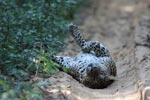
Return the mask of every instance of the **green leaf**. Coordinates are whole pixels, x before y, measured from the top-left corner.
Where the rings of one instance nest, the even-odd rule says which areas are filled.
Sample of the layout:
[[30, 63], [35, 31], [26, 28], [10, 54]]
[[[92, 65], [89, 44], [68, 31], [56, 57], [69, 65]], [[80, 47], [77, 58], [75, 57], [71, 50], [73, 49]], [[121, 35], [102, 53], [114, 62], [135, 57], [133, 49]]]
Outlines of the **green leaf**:
[[40, 81], [38, 82], [34, 85], [41, 86], [47, 86], [51, 83], [44, 81]]

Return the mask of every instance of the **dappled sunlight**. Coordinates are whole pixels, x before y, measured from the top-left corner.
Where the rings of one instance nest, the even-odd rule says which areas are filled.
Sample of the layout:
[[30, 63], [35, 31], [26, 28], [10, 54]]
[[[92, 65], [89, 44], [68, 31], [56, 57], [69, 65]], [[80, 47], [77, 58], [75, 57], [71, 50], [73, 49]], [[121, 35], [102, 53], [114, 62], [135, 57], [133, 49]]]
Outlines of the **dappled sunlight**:
[[125, 7], [121, 7], [120, 9], [127, 12], [132, 12], [136, 9], [135, 8], [134, 6], [123, 6]]
[[52, 93], [56, 93], [60, 90], [58, 89], [49, 89], [51, 90], [47, 89], [48, 92]]
[[71, 94], [71, 91], [67, 89], [63, 88], [64, 89], [47, 89], [47, 92], [54, 93], [56, 93], [60, 91], [64, 94], [69, 95]]
[[[98, 89], [89, 89], [90, 88], [82, 87], [81, 85], [78, 84], [76, 84], [78, 88], [80, 88], [81, 90], [84, 90], [84, 91], [80, 91], [79, 89], [77, 92], [76, 90], [72, 89], [69, 90], [67, 88], [51, 89], [49, 91], [47, 90], [50, 94], [53, 94], [55, 96], [55, 95], [58, 95], [61, 94], [61, 95], [64, 95], [65, 97], [70, 97], [71, 96], [72, 98], [76, 98], [75, 100], [77, 99], [77, 100], [99, 100], [100, 99], [100, 100], [139, 100], [142, 97], [140, 96], [140, 91], [138, 90], [133, 92], [132, 90], [131, 91], [130, 90], [125, 92], [125, 91], [121, 93], [116, 92], [116, 93], [113, 94], [107, 94], [106, 92], [105, 94], [101, 93], [102, 91], [105, 91], [105, 89], [104, 90], [103, 89], [102, 90], [100, 89], [98, 90]], [[75, 87], [75, 86], [71, 86], [71, 88]], [[84, 91], [86, 91], [85, 93]], [[99, 92], [98, 91], [99, 91]], [[101, 92], [100, 92], [101, 91]], [[74, 99], [73, 100], [74, 100]]]
[[138, 2], [140, 3], [128, 5], [123, 5], [115, 3], [111, 4], [110, 7], [115, 10], [118, 10], [126, 12], [132, 12], [140, 10], [141, 8], [145, 8], [149, 6], [150, 4], [150, 3]]
[[135, 100], [139, 100], [140, 96], [139, 94], [140, 94], [139, 90], [136, 87], [134, 88], [127, 89], [120, 91], [122, 89], [119, 89], [121, 85], [122, 84], [117, 84], [115, 83], [108, 87], [104, 89], [91, 89], [87, 87], [84, 86], [67, 74], [62, 72], [58, 72], [58, 73], [47, 79], [44, 81], [50, 80], [51, 85], [44, 87], [42, 87], [42, 89], [47, 91], [50, 95], [54, 97], [54, 98], [60, 96], [58, 97], [62, 96], [66, 98], [76, 98], [74, 99], [68, 99], [71, 100], [103, 100], [132, 100], [134, 98], [138, 98]]
[[62, 91], [61, 89], [62, 93], [67, 94], [65, 95], [70, 95], [71, 93], [71, 91], [66, 89], [62, 89]]
[[[77, 99], [78, 100], [85, 100], [85, 98], [81, 98], [80, 96], [74, 94], [74, 95]], [[87, 97], [86, 100], [88, 100]]]

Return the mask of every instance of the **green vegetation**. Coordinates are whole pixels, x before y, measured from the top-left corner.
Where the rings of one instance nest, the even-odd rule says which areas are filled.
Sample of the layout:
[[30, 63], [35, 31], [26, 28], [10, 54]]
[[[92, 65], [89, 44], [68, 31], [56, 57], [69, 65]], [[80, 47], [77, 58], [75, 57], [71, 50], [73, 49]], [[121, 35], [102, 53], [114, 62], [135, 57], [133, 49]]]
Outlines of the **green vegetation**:
[[66, 27], [68, 22], [73, 19], [73, 15], [79, 6], [80, 0], [0, 0], [0, 100], [9, 100], [11, 97], [11, 100], [43, 100], [43, 98], [39, 88], [38, 87], [37, 82], [28, 82], [30, 76], [39, 73], [53, 73], [57, 69], [55, 64], [49, 58], [50, 54], [54, 54], [60, 51], [63, 43], [64, 43], [65, 34], [68, 32]]

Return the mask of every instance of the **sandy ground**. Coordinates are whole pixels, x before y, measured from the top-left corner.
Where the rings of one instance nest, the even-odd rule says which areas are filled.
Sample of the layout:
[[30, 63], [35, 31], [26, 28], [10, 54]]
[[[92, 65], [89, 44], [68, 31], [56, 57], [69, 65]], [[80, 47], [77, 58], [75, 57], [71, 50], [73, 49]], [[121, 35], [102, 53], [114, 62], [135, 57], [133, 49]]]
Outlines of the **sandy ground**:
[[[80, 12], [75, 15], [76, 21], [80, 28], [84, 37], [88, 40], [99, 40], [105, 44], [109, 48], [110, 52], [116, 63], [117, 67], [117, 77], [115, 82], [108, 87], [104, 89], [91, 89], [84, 86], [74, 79], [69, 75], [63, 72], [59, 72], [53, 75], [49, 78], [43, 79], [46, 81], [50, 80], [51, 84], [46, 87], [42, 87], [46, 94], [45, 96], [46, 100], [150, 100], [150, 0], [91, 0], [89, 4], [82, 8]], [[81, 50], [73, 40], [69, 34], [67, 39], [68, 43], [65, 48], [61, 55], [75, 55]]]

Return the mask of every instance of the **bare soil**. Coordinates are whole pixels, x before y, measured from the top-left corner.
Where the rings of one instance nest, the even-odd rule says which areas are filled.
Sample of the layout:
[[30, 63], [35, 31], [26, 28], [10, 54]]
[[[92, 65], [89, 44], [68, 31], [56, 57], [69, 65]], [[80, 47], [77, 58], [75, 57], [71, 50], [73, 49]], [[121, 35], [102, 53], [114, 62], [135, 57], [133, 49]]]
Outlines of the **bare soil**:
[[[75, 16], [76, 21], [80, 28], [84, 37], [88, 40], [98, 40], [105, 44], [109, 48], [110, 52], [116, 63], [117, 67], [117, 76], [116, 81], [105, 89], [91, 89], [84, 86], [74, 79], [69, 75], [63, 72], [59, 72], [55, 74], [50, 77], [42, 80], [48, 81], [48, 80], [52, 83], [46, 87], [42, 87], [43, 91], [45, 91], [45, 96], [46, 100], [150, 100], [150, 0], [91, 0], [82, 8]], [[68, 55], [72, 56], [76, 54], [81, 50], [78, 45], [77, 45], [69, 34], [67, 40], [68, 44], [60, 55]]]

